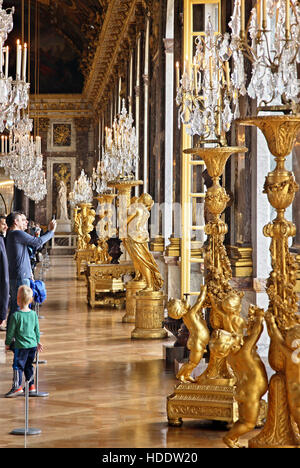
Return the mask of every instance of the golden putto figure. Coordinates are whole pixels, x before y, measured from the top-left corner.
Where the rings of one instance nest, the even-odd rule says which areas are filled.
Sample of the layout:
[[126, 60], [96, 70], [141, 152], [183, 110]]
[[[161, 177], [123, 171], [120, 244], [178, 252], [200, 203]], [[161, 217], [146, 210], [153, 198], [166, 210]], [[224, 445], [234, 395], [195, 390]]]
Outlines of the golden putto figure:
[[265, 367], [257, 352], [256, 345], [263, 331], [264, 310], [254, 306], [249, 307], [249, 317], [247, 330], [247, 334], [244, 338], [240, 335], [232, 334], [232, 345], [229, 349], [228, 362], [236, 378], [236, 390], [235, 397], [238, 403], [239, 413], [239, 418], [228, 433], [223, 439], [226, 445], [232, 448], [240, 448], [241, 446], [238, 441], [240, 437], [254, 429], [258, 419], [261, 406], [261, 399], [268, 389], [268, 378]]
[[135, 281], [140, 281], [142, 278], [146, 283], [145, 291], [159, 291], [163, 285], [163, 280], [156, 263], [151, 253], [150, 253], [148, 244], [149, 238], [147, 223], [150, 216], [150, 211], [154, 203], [152, 198], [149, 194], [145, 193], [139, 197], [133, 199], [127, 211], [127, 238], [122, 240], [133, 262], [136, 273]]
[[183, 382], [195, 382], [195, 379], [191, 375], [192, 372], [200, 362], [206, 349], [210, 338], [210, 334], [202, 312], [207, 292], [207, 286], [203, 286], [196, 302], [194, 306], [188, 305], [186, 301], [177, 299], [171, 299], [168, 303], [168, 314], [171, 318], [178, 319], [183, 318], [184, 323], [190, 332], [187, 347], [190, 350], [189, 361], [183, 365], [177, 375], [177, 379]]

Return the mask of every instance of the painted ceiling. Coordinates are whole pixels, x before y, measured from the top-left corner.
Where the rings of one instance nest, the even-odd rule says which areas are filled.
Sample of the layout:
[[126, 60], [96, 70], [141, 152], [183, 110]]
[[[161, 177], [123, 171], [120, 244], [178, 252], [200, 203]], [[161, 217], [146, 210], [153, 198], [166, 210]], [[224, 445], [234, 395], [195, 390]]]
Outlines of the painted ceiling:
[[[93, 47], [102, 25], [108, 1], [109, 0], [24, 0], [24, 42], [28, 42], [29, 1], [30, 1], [30, 33], [31, 37], [30, 44], [31, 59], [30, 70], [31, 93], [35, 93], [35, 88], [41, 93], [81, 93], [84, 85], [84, 77], [86, 73], [85, 66], [88, 57], [94, 53]], [[21, 39], [22, 23], [22, 0], [3, 0], [3, 8], [15, 7], [14, 22], [14, 29], [9, 35], [7, 43], [11, 47], [10, 62], [12, 77], [15, 57], [13, 51], [17, 38]], [[39, 67], [37, 70], [35, 49], [36, 33], [36, 11], [38, 12], [39, 22]]]

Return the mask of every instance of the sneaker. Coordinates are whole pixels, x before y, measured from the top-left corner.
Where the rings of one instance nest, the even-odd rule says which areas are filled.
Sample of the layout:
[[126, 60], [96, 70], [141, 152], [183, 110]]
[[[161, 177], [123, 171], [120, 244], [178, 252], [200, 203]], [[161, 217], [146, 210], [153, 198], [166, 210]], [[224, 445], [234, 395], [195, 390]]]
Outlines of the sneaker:
[[10, 398], [15, 397], [21, 395], [25, 394], [24, 393], [23, 389], [24, 388], [20, 387], [17, 389], [13, 388], [7, 393], [5, 395], [6, 398]]
[[36, 393], [36, 388], [34, 384], [32, 385], [30, 385], [29, 390], [29, 394], [33, 394]]

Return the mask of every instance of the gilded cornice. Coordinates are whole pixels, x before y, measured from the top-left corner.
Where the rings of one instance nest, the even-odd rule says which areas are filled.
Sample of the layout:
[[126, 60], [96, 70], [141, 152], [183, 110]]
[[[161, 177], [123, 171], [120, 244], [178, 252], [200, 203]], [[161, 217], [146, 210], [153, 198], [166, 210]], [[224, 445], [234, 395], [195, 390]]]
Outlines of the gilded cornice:
[[105, 95], [112, 78], [116, 73], [117, 69], [120, 75], [126, 61], [126, 54], [129, 53], [129, 49], [132, 44], [131, 36], [132, 38], [132, 25], [136, 19], [136, 10], [138, 6], [143, 6], [143, 0], [111, 0], [108, 5], [105, 17], [100, 34], [92, 66], [84, 86], [83, 95], [86, 100], [92, 103], [95, 109], [101, 101], [102, 103], [107, 97]]
[[30, 117], [33, 118], [67, 118], [88, 118], [92, 117], [94, 113], [91, 104], [80, 94], [40, 94], [39, 96], [30, 96]]

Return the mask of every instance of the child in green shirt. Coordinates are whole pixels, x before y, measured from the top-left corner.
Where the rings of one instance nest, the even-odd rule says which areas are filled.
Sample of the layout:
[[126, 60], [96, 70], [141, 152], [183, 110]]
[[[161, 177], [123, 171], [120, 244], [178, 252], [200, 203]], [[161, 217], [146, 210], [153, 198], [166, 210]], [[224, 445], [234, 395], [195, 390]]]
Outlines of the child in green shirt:
[[34, 376], [33, 363], [37, 349], [42, 352], [43, 348], [39, 342], [40, 338], [40, 333], [38, 319], [36, 312], [28, 307], [33, 302], [33, 293], [30, 287], [23, 285], [18, 290], [17, 302], [20, 309], [13, 314], [9, 323], [7, 331], [5, 345], [8, 350], [13, 339], [15, 339], [14, 348], [13, 373], [13, 384], [12, 389], [4, 396], [8, 398], [23, 394], [22, 379], [24, 373], [26, 381], [30, 382], [29, 393], [33, 394], [36, 390], [34, 384]]

